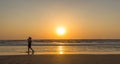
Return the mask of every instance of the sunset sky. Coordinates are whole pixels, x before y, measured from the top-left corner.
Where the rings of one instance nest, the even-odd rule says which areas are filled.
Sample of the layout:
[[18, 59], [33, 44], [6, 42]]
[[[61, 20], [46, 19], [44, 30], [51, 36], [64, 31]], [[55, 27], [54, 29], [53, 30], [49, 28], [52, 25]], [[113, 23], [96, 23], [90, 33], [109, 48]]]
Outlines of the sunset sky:
[[[0, 0], [0, 40], [5, 39], [24, 39], [28, 37], [29, 36], [33, 37], [33, 39], [77, 39], [107, 39], [111, 38], [118, 39], [120, 38], [120, 0]], [[65, 31], [65, 34], [63, 35], [58, 35], [58, 33], [56, 33], [56, 31], [59, 27], [63, 27]]]

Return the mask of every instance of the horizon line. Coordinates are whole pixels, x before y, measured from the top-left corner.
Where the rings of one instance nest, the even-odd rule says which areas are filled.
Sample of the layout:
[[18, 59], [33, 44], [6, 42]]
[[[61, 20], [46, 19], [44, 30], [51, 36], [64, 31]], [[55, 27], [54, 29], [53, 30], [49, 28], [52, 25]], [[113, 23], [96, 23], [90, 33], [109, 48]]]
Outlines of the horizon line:
[[[95, 38], [85, 39], [77, 38], [65, 39], [48, 39], [50, 38], [46, 39], [47, 38], [43, 39], [31, 39], [34, 40], [120, 40], [120, 38], [100, 38], [98, 39], [99, 38]], [[1, 40], [27, 40], [25, 39], [0, 39]]]

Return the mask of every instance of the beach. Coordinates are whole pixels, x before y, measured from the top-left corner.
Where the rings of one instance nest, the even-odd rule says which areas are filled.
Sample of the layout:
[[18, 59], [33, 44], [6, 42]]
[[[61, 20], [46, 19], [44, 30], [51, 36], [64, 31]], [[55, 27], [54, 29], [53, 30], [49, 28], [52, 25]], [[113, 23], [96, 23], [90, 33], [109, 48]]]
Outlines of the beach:
[[[34, 49], [35, 53], [34, 55], [27, 55], [27, 53], [28, 49], [25, 41], [17, 41], [19, 40], [13, 41], [8, 41], [4, 40], [6, 41], [1, 41], [0, 45], [0, 64], [119, 64], [120, 62], [120, 41], [116, 41], [115, 39], [114, 43], [111, 39], [110, 42], [106, 42], [101, 43], [101, 40], [94, 41], [91, 43], [89, 43], [89, 40], [85, 42], [79, 43], [65, 43], [53, 42], [49, 42], [49, 43], [45, 41], [46, 42], [41, 43], [40, 41], [36, 42], [33, 42], [33, 44], [32, 48]], [[80, 39], [79, 41], [81, 41]]]
[[120, 62], [120, 55], [118, 54], [110, 54], [106, 55], [108, 54], [99, 55], [95, 54], [97, 55], [93, 54], [60, 54], [62, 55], [58, 54], [50, 54], [46, 55], [42, 54], [43, 55], [1, 55], [0, 58], [0, 64], [119, 64]]

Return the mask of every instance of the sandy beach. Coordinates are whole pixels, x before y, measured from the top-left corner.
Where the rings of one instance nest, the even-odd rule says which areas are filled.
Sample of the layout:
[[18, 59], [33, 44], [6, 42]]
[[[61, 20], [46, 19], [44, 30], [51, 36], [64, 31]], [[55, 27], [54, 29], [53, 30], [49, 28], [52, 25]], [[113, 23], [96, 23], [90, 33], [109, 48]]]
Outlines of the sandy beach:
[[26, 55], [4, 55], [0, 56], [0, 64], [119, 64], [120, 62], [120, 55], [114, 54], [116, 55], [96, 55], [82, 54], [67, 54], [57, 55], [53, 54], [55, 55], [28, 55], [30, 56]]

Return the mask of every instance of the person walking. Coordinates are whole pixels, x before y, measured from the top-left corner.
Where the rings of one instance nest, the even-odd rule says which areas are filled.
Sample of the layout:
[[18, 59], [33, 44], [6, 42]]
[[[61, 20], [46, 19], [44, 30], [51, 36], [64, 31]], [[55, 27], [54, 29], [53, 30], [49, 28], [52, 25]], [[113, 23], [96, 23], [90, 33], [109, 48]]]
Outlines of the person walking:
[[30, 37], [29, 36], [27, 40], [28, 42], [28, 55], [30, 55], [30, 49], [32, 52], [32, 56], [34, 53], [34, 51], [32, 47], [32, 38]]

